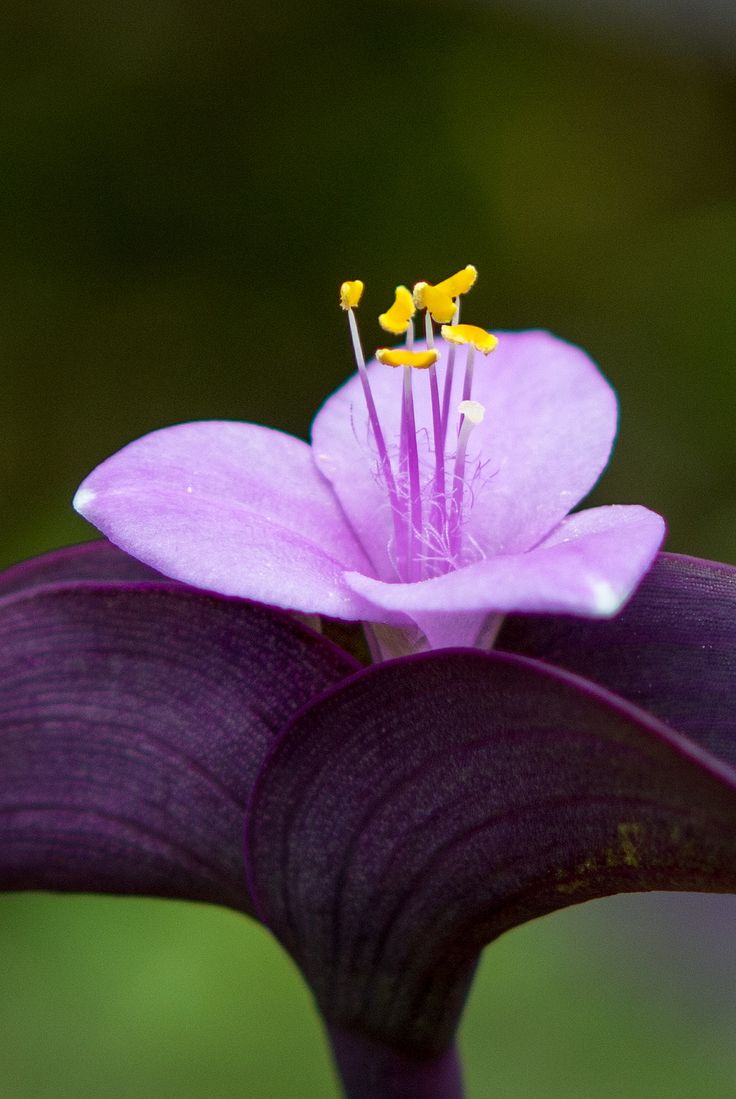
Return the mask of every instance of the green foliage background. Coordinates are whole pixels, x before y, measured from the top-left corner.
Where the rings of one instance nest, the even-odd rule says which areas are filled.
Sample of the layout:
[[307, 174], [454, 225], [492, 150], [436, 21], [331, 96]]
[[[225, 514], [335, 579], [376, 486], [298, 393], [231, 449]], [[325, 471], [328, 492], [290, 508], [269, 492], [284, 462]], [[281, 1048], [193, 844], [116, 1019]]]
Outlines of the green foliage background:
[[[614, 37], [515, 18], [510, 4], [374, 2], [350, 6], [292, 0], [264, 5], [175, 0], [26, 5], [13, 0], [3, 10], [0, 205], [0, 342], [5, 374], [0, 420], [1, 564], [92, 535], [68, 504], [76, 484], [97, 462], [132, 438], [168, 422], [215, 417], [255, 420], [305, 436], [315, 407], [352, 369], [336, 288], [344, 277], [362, 277], [368, 285], [362, 319], [366, 345], [378, 342], [377, 316], [397, 282], [434, 281], [470, 261], [481, 270], [464, 317], [493, 328], [545, 326], [589, 349], [619, 390], [623, 417], [616, 456], [595, 498], [600, 502], [644, 502], [668, 516], [671, 549], [736, 562], [735, 318], [736, 280], [736, 83], [725, 62], [677, 51], [665, 35], [646, 46], [631, 29]], [[86, 1095], [129, 1097], [331, 1096], [336, 1090], [308, 995], [266, 932], [228, 913], [159, 902], [13, 896], [0, 901], [0, 1093], [12, 1099]], [[729, 1097], [736, 1093], [734, 904], [689, 897], [677, 910], [658, 898], [628, 898], [575, 909], [511, 933], [488, 952], [463, 1030], [471, 1097]]]

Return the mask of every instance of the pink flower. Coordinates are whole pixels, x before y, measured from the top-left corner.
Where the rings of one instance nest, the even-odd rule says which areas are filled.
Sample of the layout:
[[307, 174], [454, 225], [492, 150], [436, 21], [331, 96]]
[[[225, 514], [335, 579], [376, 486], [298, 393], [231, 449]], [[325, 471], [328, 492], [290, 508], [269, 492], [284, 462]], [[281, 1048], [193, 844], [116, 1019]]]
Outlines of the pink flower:
[[[353, 314], [349, 309], [360, 370], [323, 404], [312, 425], [312, 445], [263, 426], [232, 422], [189, 423], [162, 429], [131, 443], [92, 472], [77, 491], [74, 507], [119, 547], [164, 574], [194, 586], [287, 609], [397, 628], [391, 643], [380, 628], [376, 636], [384, 651], [488, 645], [504, 612], [538, 612], [608, 618], [621, 608], [653, 561], [665, 533], [662, 519], [641, 505], [613, 505], [568, 514], [592, 488], [608, 460], [616, 430], [617, 408], [613, 390], [585, 352], [545, 332], [499, 333], [494, 353], [474, 365], [471, 326], [444, 329], [434, 364], [425, 342], [413, 350], [424, 370], [373, 361], [364, 367]], [[465, 371], [453, 371], [457, 341], [470, 348]]]

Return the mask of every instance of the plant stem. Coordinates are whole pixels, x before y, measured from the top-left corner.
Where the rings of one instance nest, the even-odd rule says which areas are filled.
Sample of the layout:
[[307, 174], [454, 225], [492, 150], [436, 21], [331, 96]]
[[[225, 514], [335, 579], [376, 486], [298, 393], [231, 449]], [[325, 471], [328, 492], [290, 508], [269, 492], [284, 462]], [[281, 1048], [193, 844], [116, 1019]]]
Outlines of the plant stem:
[[460, 1064], [455, 1047], [430, 1060], [418, 1059], [352, 1032], [330, 1027], [328, 1031], [334, 1057], [341, 1079], [346, 1099], [462, 1099], [463, 1093]]

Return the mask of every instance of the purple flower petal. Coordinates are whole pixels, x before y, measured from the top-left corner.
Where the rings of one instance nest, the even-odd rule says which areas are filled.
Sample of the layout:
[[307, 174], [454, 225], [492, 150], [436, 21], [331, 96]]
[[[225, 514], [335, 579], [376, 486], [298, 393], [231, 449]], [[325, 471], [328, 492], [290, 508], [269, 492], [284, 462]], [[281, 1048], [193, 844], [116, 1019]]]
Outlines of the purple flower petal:
[[19, 563], [0, 573], [0, 598], [22, 591], [65, 582], [94, 581], [149, 581], [161, 583], [163, 579], [162, 575], [104, 540], [96, 540], [59, 549]]
[[451, 645], [474, 646], [485, 615], [492, 612], [530, 611], [610, 617], [621, 607], [652, 562], [665, 533], [662, 518], [639, 505], [594, 508], [568, 517], [539, 545], [527, 553], [492, 557], [436, 578], [412, 584], [390, 584], [351, 572], [346, 579], [358, 594], [388, 615], [403, 612], [412, 617], [435, 648]]
[[237, 601], [219, 599], [170, 585], [88, 584], [41, 588], [0, 601], [0, 887], [146, 894], [209, 901], [249, 910], [242, 851], [243, 810], [261, 760], [283, 723], [305, 702], [352, 671], [357, 665], [345, 654], [283, 613]]
[[177, 425], [142, 437], [105, 461], [87, 477], [75, 496], [75, 508], [122, 549], [166, 575], [195, 586], [300, 611], [349, 618], [361, 618], [360, 600], [343, 584], [343, 570], [371, 571], [329, 488], [315, 468], [308, 445], [290, 436], [260, 426], [230, 422], [206, 422]]
[[[483, 461], [474, 490], [476, 498], [466, 529], [488, 555], [518, 553], [529, 549], [545, 536], [590, 490], [606, 464], [616, 430], [617, 410], [613, 391], [587, 355], [579, 349], [544, 332], [500, 333], [498, 347], [488, 359], [476, 363], [474, 397], [486, 406], [485, 421], [473, 430], [468, 456]], [[392, 517], [377, 469], [360, 382], [355, 376], [328, 399], [315, 418], [312, 431], [316, 462], [332, 484], [356, 533], [367, 550], [382, 579], [389, 579], [386, 550], [392, 536]], [[402, 373], [375, 363], [369, 367], [370, 381], [388, 445], [395, 445], [398, 437]], [[419, 441], [426, 447], [432, 423], [429, 387], [420, 376], [414, 386]], [[456, 408], [461, 398], [463, 375], [461, 356], [455, 370], [452, 408]], [[442, 388], [447, 349], [443, 348], [437, 374]]]
[[736, 772], [646, 714], [584, 680], [513, 654], [433, 653], [366, 669], [304, 710], [275, 745], [260, 774], [249, 809], [249, 869], [258, 912], [301, 966], [330, 1025], [415, 1057], [432, 1059], [449, 1047], [480, 947], [512, 926], [570, 904], [615, 892], [657, 889], [736, 890]]
[[736, 567], [667, 553], [661, 554], [631, 601], [617, 617], [605, 622], [559, 617], [511, 617], [505, 621], [497, 645], [564, 667], [609, 688], [678, 729], [736, 767]]

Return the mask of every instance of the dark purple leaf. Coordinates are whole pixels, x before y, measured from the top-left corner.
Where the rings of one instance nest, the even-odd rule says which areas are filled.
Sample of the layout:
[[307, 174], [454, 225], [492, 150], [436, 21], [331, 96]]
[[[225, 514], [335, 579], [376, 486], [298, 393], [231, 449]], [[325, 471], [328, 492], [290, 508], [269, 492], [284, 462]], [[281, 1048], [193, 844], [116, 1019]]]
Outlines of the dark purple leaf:
[[261, 772], [249, 810], [249, 870], [258, 912], [302, 967], [328, 1022], [339, 1030], [380, 1042], [406, 1056], [434, 1058], [450, 1045], [480, 947], [508, 928], [558, 908], [604, 894], [651, 889], [733, 890], [736, 886], [736, 772], [636, 708], [578, 678], [514, 655], [445, 651], [378, 666], [362, 672], [303, 711], [274, 747]]
[[661, 554], [629, 605], [616, 617], [606, 621], [558, 616], [511, 616], [506, 619], [497, 643], [499, 648], [519, 652], [566, 668], [614, 691], [683, 732], [736, 767], [736, 567], [670, 554]]
[[0, 887], [146, 894], [202, 900], [250, 909], [243, 862], [244, 807], [260, 764], [275, 734], [303, 703], [354, 670], [356, 664], [342, 652], [283, 613], [240, 601], [214, 597], [169, 584], [86, 584], [38, 588], [0, 601]]
[[[63, 582], [92, 581], [163, 581], [161, 574], [126, 554], [106, 540], [96, 540], [67, 547], [24, 561], [0, 573], [0, 598], [16, 592]], [[173, 581], [167, 581], [168, 585], [173, 587]]]

